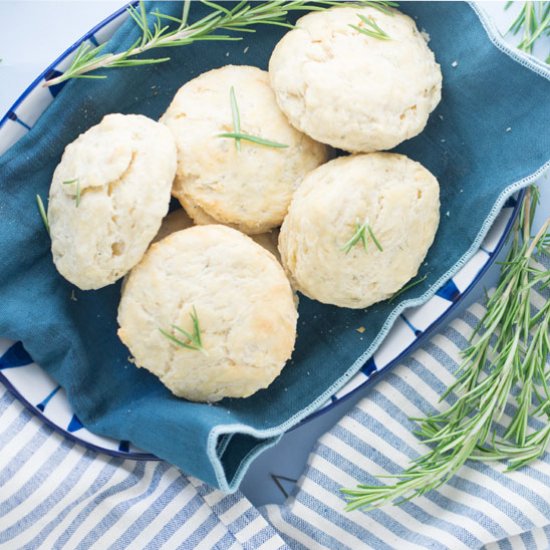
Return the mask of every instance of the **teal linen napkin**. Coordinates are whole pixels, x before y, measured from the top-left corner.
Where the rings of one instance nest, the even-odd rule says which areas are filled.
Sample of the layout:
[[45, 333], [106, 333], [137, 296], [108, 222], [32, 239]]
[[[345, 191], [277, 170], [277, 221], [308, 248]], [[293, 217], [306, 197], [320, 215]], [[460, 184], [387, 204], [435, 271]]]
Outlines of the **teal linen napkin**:
[[[300, 298], [299, 334], [293, 358], [271, 387], [245, 400], [225, 400], [213, 406], [191, 403], [174, 398], [152, 375], [129, 364], [127, 349], [116, 339], [116, 311], [120, 295], [120, 284], [92, 292], [75, 292], [78, 301], [71, 300], [72, 287], [56, 271], [52, 263], [48, 239], [35, 208], [35, 194], [47, 196], [51, 175], [66, 145], [109, 112], [140, 113], [156, 118], [162, 114], [179, 86], [200, 73], [228, 63], [251, 64], [266, 68], [270, 53], [285, 29], [262, 27], [241, 42], [202, 43], [157, 53], [173, 57], [169, 63], [132, 69], [110, 70], [105, 81], [70, 81], [30, 131], [0, 159], [0, 336], [22, 341], [28, 351], [66, 390], [73, 409], [86, 427], [97, 433], [129, 441], [222, 490], [236, 490], [251, 460], [264, 448], [274, 444], [282, 433], [321, 404], [365, 363], [403, 307], [421, 304], [473, 254], [504, 201], [514, 191], [527, 184], [548, 161], [550, 148], [550, 85], [548, 72], [535, 64], [519, 63], [492, 43], [475, 11], [468, 4], [415, 2], [401, 5], [431, 37], [430, 44], [444, 73], [443, 98], [422, 135], [401, 145], [398, 150], [425, 164], [441, 183], [442, 223], [420, 274], [427, 278], [393, 303], [380, 303], [366, 310], [339, 309]], [[120, 51], [135, 41], [139, 33], [130, 20], [118, 30], [108, 48]], [[180, 14], [180, 2], [155, 2], [146, 6], [170, 14]], [[192, 3], [192, 19], [206, 12], [210, 8]], [[357, 326], [367, 327], [360, 340], [355, 330]]]

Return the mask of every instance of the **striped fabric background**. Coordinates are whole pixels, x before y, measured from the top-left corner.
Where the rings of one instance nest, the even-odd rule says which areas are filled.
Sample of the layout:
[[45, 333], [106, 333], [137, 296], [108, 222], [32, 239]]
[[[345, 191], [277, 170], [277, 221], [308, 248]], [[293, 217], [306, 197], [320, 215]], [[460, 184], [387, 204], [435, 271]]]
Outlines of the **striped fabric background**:
[[[368, 395], [329, 432], [320, 439], [294, 492], [282, 507], [269, 505], [262, 510], [291, 548], [359, 549], [363, 548], [434, 549], [463, 549], [468, 548], [546, 550], [550, 548], [550, 452], [531, 466], [505, 475], [503, 465], [469, 462], [447, 485], [400, 507], [388, 507], [367, 513], [359, 511], [343, 512], [344, 502], [339, 494], [339, 487], [354, 487], [357, 483], [376, 484], [375, 474], [397, 474], [414, 458], [427, 450], [413, 435], [415, 425], [408, 418], [421, 416], [433, 410], [445, 388], [456, 379], [453, 374], [458, 366], [460, 352], [485, 309], [476, 303], [459, 319], [454, 322], [371, 389]], [[534, 293], [533, 306], [538, 309], [550, 298], [548, 290], [543, 295]], [[502, 420], [506, 422], [513, 410], [509, 407]], [[541, 423], [531, 422], [532, 427], [540, 427]]]
[[114, 458], [88, 450], [60, 436], [25, 409], [2, 387], [0, 391], [0, 548], [9, 550], [24, 549], [56, 549], [121, 548], [176, 549], [251, 549], [273, 550], [287, 547], [253, 506], [241, 494], [225, 495], [195, 479], [186, 477], [175, 468], [163, 462], [143, 462]]
[[[0, 549], [175, 549], [354, 549], [435, 549], [544, 550], [550, 548], [550, 453], [525, 470], [503, 475], [503, 466], [470, 462], [446, 486], [400, 507], [389, 507], [371, 512], [343, 512], [344, 501], [339, 494], [339, 487], [374, 482], [375, 473], [397, 473], [425, 448], [412, 434], [413, 425], [407, 418], [431, 411], [445, 387], [453, 381], [460, 351], [484, 309], [477, 304], [372, 388], [366, 398], [319, 441], [293, 494], [282, 506], [270, 505], [257, 511], [242, 494], [225, 495], [161, 462], [142, 462], [113, 458], [90, 451], [60, 436], [27, 411], [7, 391], [0, 389]], [[538, 308], [550, 297], [535, 293], [533, 307]]]

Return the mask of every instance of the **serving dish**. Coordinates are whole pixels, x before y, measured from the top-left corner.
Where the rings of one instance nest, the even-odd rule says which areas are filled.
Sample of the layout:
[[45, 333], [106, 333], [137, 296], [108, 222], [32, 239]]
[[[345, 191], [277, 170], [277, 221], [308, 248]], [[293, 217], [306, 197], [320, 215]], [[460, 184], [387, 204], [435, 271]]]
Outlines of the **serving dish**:
[[[378, 373], [396, 364], [435, 329], [473, 288], [492, 263], [504, 243], [516, 214], [518, 201], [514, 198], [507, 202], [479, 250], [457, 274], [451, 279], [427, 302], [421, 306], [409, 309], [400, 315], [380, 347], [353, 378], [304, 421], [323, 413], [335, 406], [343, 399], [362, 388]], [[113, 455], [130, 457], [134, 459], [156, 459], [153, 455], [141, 451], [126, 441], [119, 441], [94, 434], [85, 428], [71, 409], [64, 390], [28, 355], [21, 343], [0, 338], [0, 379], [27, 408], [39, 416], [54, 429], [90, 448]], [[0, 121], [0, 154], [30, 130], [40, 115], [59, 93], [60, 87], [43, 88], [42, 84], [45, 80], [61, 73], [70, 62], [76, 49], [84, 42], [96, 45], [108, 40], [128, 15], [124, 6], [93, 28], [68, 49], [31, 83]]]

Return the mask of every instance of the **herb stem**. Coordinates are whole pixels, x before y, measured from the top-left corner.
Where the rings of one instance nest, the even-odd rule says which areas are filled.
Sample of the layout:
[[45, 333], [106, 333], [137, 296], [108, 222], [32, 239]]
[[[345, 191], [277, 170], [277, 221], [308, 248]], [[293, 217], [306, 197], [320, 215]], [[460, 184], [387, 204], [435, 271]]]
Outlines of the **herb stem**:
[[[359, 485], [354, 489], [341, 489], [348, 502], [346, 510], [361, 508], [370, 509], [391, 503], [399, 504], [441, 486], [468, 460], [509, 460], [508, 470], [516, 469], [533, 461], [544, 453], [550, 442], [550, 390], [548, 386], [547, 362], [550, 351], [549, 327], [550, 323], [550, 301], [535, 314], [531, 313], [531, 292], [536, 284], [546, 287], [550, 286], [550, 271], [536, 266], [532, 260], [536, 254], [548, 251], [550, 219], [546, 220], [534, 237], [529, 236], [537, 198], [536, 187], [525, 196], [520, 215], [515, 225], [512, 246], [503, 265], [499, 285], [488, 300], [486, 312], [474, 329], [468, 347], [462, 351], [462, 362], [457, 372], [458, 379], [444, 392], [442, 399], [453, 392], [458, 396], [453, 405], [442, 412], [420, 419], [412, 419], [420, 422], [420, 429], [415, 433], [433, 447], [400, 474], [389, 476], [399, 481], [389, 485]], [[506, 405], [512, 398], [517, 404], [503, 437], [496, 436], [496, 425], [503, 416]], [[541, 430], [529, 430], [529, 419], [534, 416], [543, 416], [547, 422]], [[512, 396], [512, 389], [518, 387], [519, 391]]]
[[[215, 10], [193, 23], [188, 23], [191, 1], [185, 0], [181, 18], [163, 14], [157, 11], [151, 12], [154, 22], [150, 25], [147, 12], [141, 0], [137, 8], [131, 5], [127, 10], [129, 15], [140, 29], [142, 35], [127, 50], [117, 53], [103, 53], [106, 43], [93, 48], [88, 42], [80, 45], [70, 66], [59, 76], [45, 81], [43, 86], [53, 86], [73, 78], [85, 78], [104, 79], [107, 75], [89, 75], [99, 69], [106, 69], [164, 63], [171, 57], [137, 59], [135, 58], [154, 49], [188, 45], [198, 41], [212, 40], [237, 41], [242, 37], [223, 34], [213, 34], [221, 30], [236, 32], [255, 32], [254, 25], [268, 25], [294, 28], [285, 19], [291, 11], [318, 11], [331, 7], [342, 6], [343, 2], [324, 0], [315, 1], [307, 0], [294, 0], [290, 1], [274, 0], [261, 3], [242, 1], [230, 9], [218, 3], [202, 0], [204, 4]], [[397, 4], [393, 2], [365, 2], [359, 1], [354, 5], [375, 7], [381, 11], [390, 12], [389, 7]]]

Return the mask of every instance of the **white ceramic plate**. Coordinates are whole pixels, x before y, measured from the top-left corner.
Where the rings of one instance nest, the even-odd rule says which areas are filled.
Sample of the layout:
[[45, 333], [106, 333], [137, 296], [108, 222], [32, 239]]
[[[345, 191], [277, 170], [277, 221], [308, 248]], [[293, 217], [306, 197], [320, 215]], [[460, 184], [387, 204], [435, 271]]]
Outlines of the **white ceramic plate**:
[[[373, 375], [396, 364], [435, 329], [474, 286], [494, 260], [505, 240], [517, 212], [518, 198], [509, 200], [498, 217], [480, 249], [460, 271], [450, 280], [424, 305], [406, 310], [396, 321], [384, 342], [356, 375], [313, 414], [310, 418], [326, 411], [340, 401], [366, 385]], [[85, 429], [71, 409], [63, 389], [36, 364], [23, 348], [21, 343], [0, 339], [0, 379], [28, 409], [40, 416], [45, 422], [56, 430], [94, 450], [100, 450], [112, 455], [138, 459], [155, 460], [154, 456], [141, 451], [125, 441], [118, 441], [96, 435]], [[30, 85], [0, 121], [0, 155], [30, 130], [47, 106], [52, 102], [59, 91], [59, 87], [46, 88], [41, 85], [43, 81], [64, 70], [70, 62], [80, 43], [88, 41], [92, 46], [107, 41], [128, 15], [123, 7], [92, 29], [66, 51]]]

